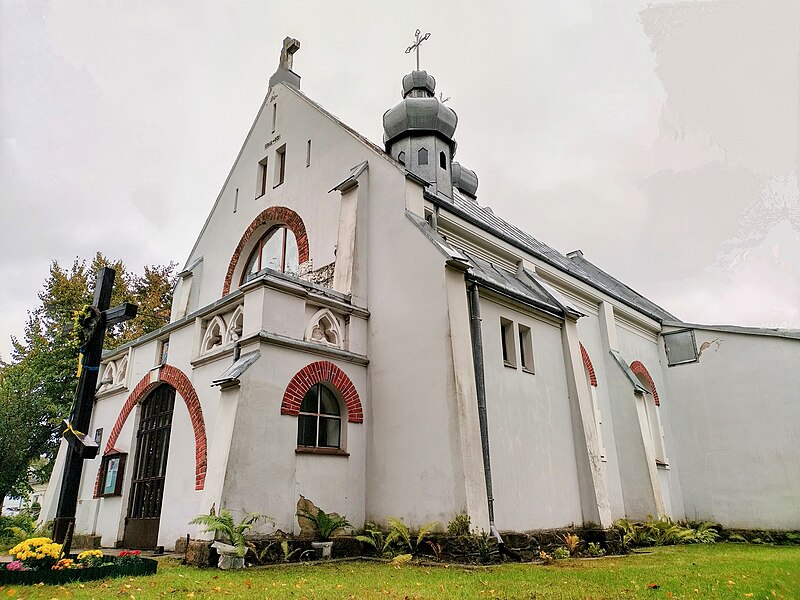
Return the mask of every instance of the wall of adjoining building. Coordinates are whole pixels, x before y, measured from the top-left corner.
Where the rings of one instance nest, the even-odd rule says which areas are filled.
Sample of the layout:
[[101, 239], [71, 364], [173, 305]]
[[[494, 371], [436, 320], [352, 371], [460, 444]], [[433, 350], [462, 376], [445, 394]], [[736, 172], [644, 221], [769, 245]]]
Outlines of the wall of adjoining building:
[[[800, 528], [800, 381], [800, 340], [764, 335], [752, 335], [722, 331], [695, 329], [697, 347], [702, 351], [698, 362], [666, 368], [665, 382], [671, 405], [668, 419], [674, 441], [670, 450], [678, 459], [687, 518], [719, 522], [728, 527], [795, 529]], [[662, 344], [662, 360], [667, 364]]]

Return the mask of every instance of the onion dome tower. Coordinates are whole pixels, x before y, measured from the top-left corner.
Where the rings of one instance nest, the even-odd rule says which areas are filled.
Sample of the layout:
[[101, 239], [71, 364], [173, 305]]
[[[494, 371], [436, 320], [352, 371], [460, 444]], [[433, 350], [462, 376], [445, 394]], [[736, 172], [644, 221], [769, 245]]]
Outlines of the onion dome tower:
[[434, 95], [435, 79], [424, 70], [414, 70], [403, 78], [403, 100], [384, 114], [383, 119], [385, 149], [391, 156], [404, 165], [407, 170], [427, 182], [432, 193], [452, 199], [452, 159], [456, 149], [456, 143], [453, 137], [458, 121], [456, 113], [441, 102]]

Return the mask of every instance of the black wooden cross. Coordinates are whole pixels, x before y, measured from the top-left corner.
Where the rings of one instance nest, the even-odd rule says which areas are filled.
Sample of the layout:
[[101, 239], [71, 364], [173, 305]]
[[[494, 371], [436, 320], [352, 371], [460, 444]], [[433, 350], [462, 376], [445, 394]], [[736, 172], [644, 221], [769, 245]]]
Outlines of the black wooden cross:
[[416, 70], [420, 70], [419, 59], [419, 48], [422, 42], [426, 41], [431, 36], [430, 32], [426, 33], [424, 36], [420, 37], [421, 32], [418, 28], [415, 32], [415, 43], [408, 47], [405, 51], [406, 54], [408, 54], [415, 50], [416, 52]]
[[100, 268], [95, 285], [93, 304], [81, 319], [80, 324], [82, 328], [81, 369], [73, 407], [69, 419], [62, 424], [62, 433], [68, 445], [57, 510], [53, 526], [53, 540], [62, 544], [65, 555], [69, 552], [72, 541], [83, 461], [97, 456], [99, 447], [87, 434], [90, 424], [106, 329], [136, 316], [138, 308], [135, 304], [125, 303], [113, 308], [109, 308], [116, 271], [109, 267]]

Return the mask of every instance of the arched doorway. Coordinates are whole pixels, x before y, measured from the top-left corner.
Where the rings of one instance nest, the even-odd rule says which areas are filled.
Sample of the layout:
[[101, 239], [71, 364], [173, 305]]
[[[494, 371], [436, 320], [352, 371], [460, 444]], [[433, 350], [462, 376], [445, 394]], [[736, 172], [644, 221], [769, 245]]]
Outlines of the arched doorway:
[[124, 548], [153, 548], [157, 546], [170, 436], [176, 391], [172, 386], [163, 383], [153, 390], [141, 404], [141, 415], [137, 432], [137, 437], [134, 468], [123, 540]]

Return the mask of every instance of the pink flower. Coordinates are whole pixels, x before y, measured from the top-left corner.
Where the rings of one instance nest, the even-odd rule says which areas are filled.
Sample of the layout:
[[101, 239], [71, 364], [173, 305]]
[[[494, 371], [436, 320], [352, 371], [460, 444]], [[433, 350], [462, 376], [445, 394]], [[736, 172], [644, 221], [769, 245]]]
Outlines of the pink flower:
[[16, 561], [9, 562], [7, 565], [7, 570], [16, 571], [27, 570], [27, 569], [20, 560], [14, 560]]

